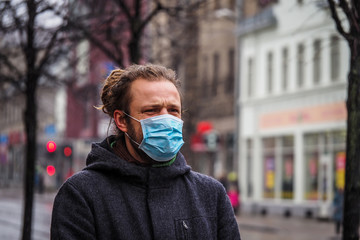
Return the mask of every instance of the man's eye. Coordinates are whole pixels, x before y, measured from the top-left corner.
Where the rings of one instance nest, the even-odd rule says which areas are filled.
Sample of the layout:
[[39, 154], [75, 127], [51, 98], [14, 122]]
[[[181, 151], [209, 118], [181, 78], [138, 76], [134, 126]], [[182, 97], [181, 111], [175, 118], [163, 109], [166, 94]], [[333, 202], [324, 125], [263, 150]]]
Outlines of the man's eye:
[[178, 109], [171, 109], [168, 111], [175, 113], [180, 113], [180, 110]]

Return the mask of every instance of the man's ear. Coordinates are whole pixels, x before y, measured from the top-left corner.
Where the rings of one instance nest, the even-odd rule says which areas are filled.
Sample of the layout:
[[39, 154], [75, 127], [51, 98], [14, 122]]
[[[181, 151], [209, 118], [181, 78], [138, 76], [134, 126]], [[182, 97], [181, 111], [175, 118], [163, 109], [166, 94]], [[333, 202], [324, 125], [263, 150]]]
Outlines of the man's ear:
[[127, 132], [127, 123], [125, 117], [126, 117], [124, 113], [123, 112], [119, 110], [115, 110], [114, 112], [114, 116], [113, 116], [116, 126], [123, 132]]

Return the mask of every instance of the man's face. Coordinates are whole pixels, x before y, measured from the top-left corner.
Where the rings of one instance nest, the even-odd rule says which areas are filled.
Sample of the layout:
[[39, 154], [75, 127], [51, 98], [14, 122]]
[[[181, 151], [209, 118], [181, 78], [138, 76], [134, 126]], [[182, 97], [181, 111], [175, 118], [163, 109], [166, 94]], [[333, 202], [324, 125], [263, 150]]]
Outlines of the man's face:
[[131, 96], [131, 100], [129, 108], [130, 110], [129, 114], [134, 117], [138, 119], [143, 119], [159, 115], [166, 114], [170, 114], [175, 116], [181, 119], [181, 102], [179, 93], [177, 89], [173, 83], [167, 80], [150, 81], [143, 79], [136, 79], [132, 84], [130, 88]]
[[[131, 93], [131, 100], [129, 108], [129, 114], [135, 118], [139, 120], [159, 115], [170, 114], [176, 117], [181, 118], [181, 102], [179, 93], [177, 89], [173, 83], [167, 80], [151, 81], [143, 79], [136, 79], [132, 84], [130, 89]], [[131, 118], [128, 122], [128, 133], [137, 143], [141, 143], [143, 137], [142, 134], [141, 124]]]

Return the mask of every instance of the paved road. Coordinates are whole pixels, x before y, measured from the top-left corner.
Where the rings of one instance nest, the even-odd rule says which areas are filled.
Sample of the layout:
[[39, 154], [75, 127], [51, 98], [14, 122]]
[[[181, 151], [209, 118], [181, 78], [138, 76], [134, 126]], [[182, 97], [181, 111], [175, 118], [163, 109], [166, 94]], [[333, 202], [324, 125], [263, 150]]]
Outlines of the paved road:
[[[335, 236], [334, 231], [334, 226], [332, 222], [321, 222], [314, 219], [308, 219], [292, 217], [293, 218], [285, 218], [281, 216], [273, 216], [269, 215], [265, 217], [246, 214], [238, 215], [238, 221], [241, 235], [243, 240], [340, 240], [340, 238]], [[6, 190], [0, 189], [0, 240], [16, 240], [21, 238], [22, 213], [23, 203], [21, 191], [17, 190]], [[49, 239], [49, 230], [50, 226], [52, 205], [54, 193], [48, 194], [35, 194], [33, 230], [33, 240], [45, 240]]]
[[[15, 190], [6, 190], [0, 189], [0, 240], [14, 240], [21, 239], [22, 220], [23, 208], [23, 200], [22, 196], [21, 191]], [[52, 205], [54, 194], [35, 194], [34, 200], [33, 221], [32, 240], [47, 240], [51, 238], [49, 233], [51, 218]]]
[[281, 216], [271, 216], [269, 215], [264, 217], [259, 215], [256, 216], [247, 214], [244, 214], [238, 217], [238, 220], [241, 236], [243, 240], [340, 240], [340, 237], [335, 235], [334, 224], [328, 221], [319, 221], [315, 219], [308, 219], [295, 217], [291, 218], [285, 218]]

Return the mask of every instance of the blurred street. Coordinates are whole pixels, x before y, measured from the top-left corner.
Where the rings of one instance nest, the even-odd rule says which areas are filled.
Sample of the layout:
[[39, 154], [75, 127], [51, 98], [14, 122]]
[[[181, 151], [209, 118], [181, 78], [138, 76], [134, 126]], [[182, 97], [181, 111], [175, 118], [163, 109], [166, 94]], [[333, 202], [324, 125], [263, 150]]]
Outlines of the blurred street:
[[[340, 240], [340, 238], [336, 238], [334, 232], [334, 226], [332, 222], [321, 222], [314, 219], [292, 218], [286, 218], [279, 216], [273, 216], [269, 215], [265, 217], [258, 215], [241, 214], [238, 219], [241, 235], [243, 240], [260, 240], [264, 239], [269, 240]], [[20, 190], [6, 190], [0, 189], [0, 239], [5, 240], [21, 239], [22, 211], [22, 195]], [[40, 194], [35, 193], [33, 237], [34, 240], [42, 240], [49, 239], [49, 231], [51, 219], [51, 212], [53, 199], [55, 194], [53, 193]]]
[[243, 214], [238, 217], [238, 221], [242, 240], [313, 240], [340, 240], [340, 237], [336, 237], [334, 230], [334, 224], [329, 221], [319, 221], [315, 219], [308, 219], [296, 217], [290, 218], [269, 215], [264, 217], [259, 215], [254, 216], [254, 215]]
[[[23, 203], [22, 190], [17, 189], [13, 189], [9, 190], [0, 189], [0, 240], [14, 240], [21, 239], [22, 231], [22, 223]], [[52, 193], [40, 194], [36, 193], [34, 197], [33, 223], [32, 236], [32, 240], [46, 240], [50, 239], [50, 228], [52, 205], [53, 199], [55, 195]]]

